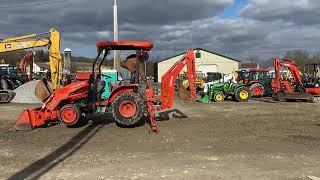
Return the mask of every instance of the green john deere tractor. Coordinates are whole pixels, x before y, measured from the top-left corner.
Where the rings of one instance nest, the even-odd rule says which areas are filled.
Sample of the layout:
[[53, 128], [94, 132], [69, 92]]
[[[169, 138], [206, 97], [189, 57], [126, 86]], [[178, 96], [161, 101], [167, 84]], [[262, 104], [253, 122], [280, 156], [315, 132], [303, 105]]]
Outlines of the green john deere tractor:
[[250, 91], [249, 89], [245, 84], [241, 84], [229, 82], [223, 82], [219, 83], [211, 84], [207, 91], [208, 92], [203, 93], [205, 92], [200, 93], [200, 96], [197, 101], [205, 103], [208, 103], [212, 101], [219, 102], [220, 102], [224, 101], [227, 97], [231, 96], [235, 101], [240, 102], [247, 102], [251, 97]]

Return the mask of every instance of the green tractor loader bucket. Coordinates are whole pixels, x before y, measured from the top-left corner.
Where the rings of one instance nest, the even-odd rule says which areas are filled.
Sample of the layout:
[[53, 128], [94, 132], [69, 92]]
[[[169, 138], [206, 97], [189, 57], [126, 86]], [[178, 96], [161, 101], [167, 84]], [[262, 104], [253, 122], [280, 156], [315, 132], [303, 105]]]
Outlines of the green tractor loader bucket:
[[206, 94], [202, 96], [200, 96], [197, 100], [198, 102], [207, 103], [211, 102], [210, 101], [210, 97]]

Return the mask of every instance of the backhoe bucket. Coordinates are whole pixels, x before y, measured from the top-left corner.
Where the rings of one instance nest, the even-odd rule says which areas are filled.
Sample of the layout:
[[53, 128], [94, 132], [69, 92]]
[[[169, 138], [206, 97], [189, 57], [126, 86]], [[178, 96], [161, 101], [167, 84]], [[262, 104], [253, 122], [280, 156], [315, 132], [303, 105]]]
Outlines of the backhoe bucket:
[[190, 93], [188, 93], [188, 91], [183, 87], [185, 86], [181, 86], [178, 90], [178, 95], [181, 99], [186, 100], [190, 99]]
[[24, 110], [20, 115], [14, 127], [16, 129], [14, 130], [22, 131], [33, 130], [35, 127], [37, 123], [35, 110], [33, 109], [26, 109], [28, 110]]
[[210, 101], [210, 99], [208, 95], [207, 94], [203, 96], [202, 96], [197, 99], [198, 102], [207, 103], [211, 102]]
[[52, 93], [53, 92], [51, 87], [47, 80], [43, 79], [41, 79], [37, 84], [35, 87], [35, 95], [43, 102], [49, 98]]

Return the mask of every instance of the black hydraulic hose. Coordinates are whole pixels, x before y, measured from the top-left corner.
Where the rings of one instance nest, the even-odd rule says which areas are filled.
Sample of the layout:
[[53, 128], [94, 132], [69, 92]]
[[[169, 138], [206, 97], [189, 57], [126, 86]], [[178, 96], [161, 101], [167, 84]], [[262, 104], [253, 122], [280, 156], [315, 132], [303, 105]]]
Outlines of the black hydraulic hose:
[[98, 54], [94, 61], [92, 66], [92, 70], [91, 75], [94, 75], [95, 73], [95, 66], [102, 52], [102, 50], [99, 50]]

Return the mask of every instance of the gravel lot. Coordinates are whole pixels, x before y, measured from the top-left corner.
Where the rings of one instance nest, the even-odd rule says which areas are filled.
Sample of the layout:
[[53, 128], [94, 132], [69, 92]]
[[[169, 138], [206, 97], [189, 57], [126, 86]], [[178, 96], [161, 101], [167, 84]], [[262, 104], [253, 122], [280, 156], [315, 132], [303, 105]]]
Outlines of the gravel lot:
[[[313, 104], [294, 102], [282, 103], [274, 102], [266, 97], [245, 103], [227, 102], [216, 104], [202, 104], [195, 102], [185, 102], [178, 100], [174, 110], [161, 114], [161, 120], [159, 124], [160, 132], [156, 134], [148, 134], [148, 125], [135, 128], [125, 129], [117, 127], [114, 123], [108, 122], [109, 115], [104, 116], [106, 120], [99, 124], [91, 123], [79, 128], [68, 129], [62, 125], [58, 125], [47, 128], [42, 128], [27, 132], [15, 132], [12, 128], [21, 110], [31, 105], [6, 104], [0, 105], [0, 179], [76, 179], [218, 179], [256, 180], [261, 179], [309, 179], [308, 176], [320, 177], [320, 104]], [[166, 120], [169, 115], [170, 120]]]

